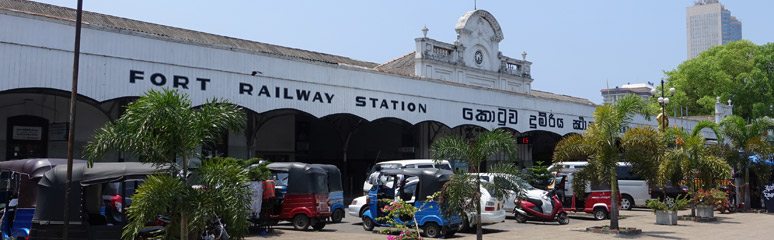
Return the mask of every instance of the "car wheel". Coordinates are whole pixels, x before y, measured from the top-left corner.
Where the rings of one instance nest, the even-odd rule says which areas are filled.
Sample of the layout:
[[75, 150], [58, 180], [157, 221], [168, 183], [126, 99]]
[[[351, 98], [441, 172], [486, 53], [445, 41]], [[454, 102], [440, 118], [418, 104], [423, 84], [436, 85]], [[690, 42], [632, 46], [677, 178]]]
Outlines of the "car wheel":
[[621, 201], [621, 209], [624, 210], [631, 210], [634, 204], [634, 202], [631, 196], [625, 195], [623, 195]]
[[515, 218], [518, 223], [526, 223], [527, 220], [526, 216], [517, 212], [515, 214]]
[[344, 211], [341, 209], [336, 209], [333, 213], [331, 217], [331, 221], [334, 223], [340, 223], [345, 216], [344, 215]]
[[607, 218], [607, 211], [603, 208], [596, 208], [598, 209], [594, 209], [593, 214], [595, 219], [598, 220], [603, 220]]
[[361, 216], [363, 227], [365, 231], [372, 231], [374, 228], [375, 227], [375, 223], [370, 217], [366, 216]]
[[302, 214], [298, 214], [293, 217], [292, 222], [295, 230], [307, 230], [310, 224], [310, 219], [306, 216]]
[[427, 237], [432, 238], [437, 238], [441, 236], [441, 230], [437, 223], [431, 222], [429, 222], [425, 224], [424, 229], [424, 233]]
[[463, 219], [462, 223], [461, 223], [456, 231], [459, 232], [466, 232], [470, 229], [469, 222], [467, 219], [468, 218], [463, 218]]
[[557, 222], [561, 225], [565, 225], [569, 223], [569, 219], [567, 213], [562, 212], [561, 214], [560, 212], [557, 218]]

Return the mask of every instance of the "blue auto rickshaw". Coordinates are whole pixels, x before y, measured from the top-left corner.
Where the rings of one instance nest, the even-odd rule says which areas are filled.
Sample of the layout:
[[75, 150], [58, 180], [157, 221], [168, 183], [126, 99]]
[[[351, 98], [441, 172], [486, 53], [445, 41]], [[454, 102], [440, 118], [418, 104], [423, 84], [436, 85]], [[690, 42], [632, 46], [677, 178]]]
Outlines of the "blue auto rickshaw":
[[[414, 215], [417, 223], [427, 237], [435, 238], [443, 236], [448, 237], [453, 236], [463, 220], [458, 217], [453, 217], [449, 219], [444, 218], [436, 201], [428, 201], [428, 197], [441, 190], [442, 186], [451, 179], [454, 173], [448, 170], [430, 169], [385, 169], [380, 172], [376, 182], [367, 195], [367, 202], [369, 209], [363, 213], [362, 219], [363, 227], [366, 231], [371, 231], [376, 226], [388, 226], [386, 221], [376, 220], [386, 215], [382, 210], [387, 203], [379, 200], [382, 199], [394, 200], [398, 198], [410, 204], [413, 198], [413, 205], [420, 210]], [[409, 188], [405, 186], [409, 179], [417, 178], [418, 182], [415, 188]], [[399, 223], [414, 225], [413, 219], [395, 219]]]
[[345, 216], [345, 212], [344, 197], [340, 170], [335, 165], [325, 164], [311, 164], [314, 166], [320, 167], [326, 171], [328, 180], [328, 189], [329, 193], [328, 202], [330, 208], [331, 216], [330, 218], [332, 223], [340, 223]]
[[[36, 202], [38, 190], [38, 182], [45, 173], [57, 165], [63, 165], [67, 163], [67, 159], [59, 159], [37, 158], [35, 159], [25, 159], [0, 162], [0, 171], [2, 171], [3, 195], [2, 201], [4, 206], [0, 226], [1, 236], [3, 240], [10, 239], [26, 239], [29, 235], [32, 219], [36, 209]], [[73, 160], [73, 164], [84, 164], [85, 160]]]

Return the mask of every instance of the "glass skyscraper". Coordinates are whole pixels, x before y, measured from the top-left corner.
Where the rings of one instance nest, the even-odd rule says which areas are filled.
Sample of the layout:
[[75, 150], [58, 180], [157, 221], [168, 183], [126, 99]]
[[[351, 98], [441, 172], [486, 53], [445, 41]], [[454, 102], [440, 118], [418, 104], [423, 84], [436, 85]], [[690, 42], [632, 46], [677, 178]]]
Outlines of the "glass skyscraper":
[[721, 4], [716, 0], [699, 0], [692, 6], [686, 8], [687, 44], [687, 55], [688, 59], [694, 58], [703, 51], [708, 49], [713, 46], [722, 45], [732, 41], [738, 41], [742, 39], [742, 31], [741, 22], [735, 17]]

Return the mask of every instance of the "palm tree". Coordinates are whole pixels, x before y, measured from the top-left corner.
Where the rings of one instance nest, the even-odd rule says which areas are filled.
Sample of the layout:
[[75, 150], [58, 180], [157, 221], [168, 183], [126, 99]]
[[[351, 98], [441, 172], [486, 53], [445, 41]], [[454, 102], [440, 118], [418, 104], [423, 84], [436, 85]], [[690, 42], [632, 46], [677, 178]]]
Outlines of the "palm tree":
[[[714, 132], [721, 142], [720, 135], [716, 124], [706, 120], [702, 120], [693, 129], [691, 134], [682, 129], [674, 128], [666, 131], [664, 135], [664, 143], [675, 146], [665, 151], [659, 169], [659, 183], [663, 186], [666, 180], [670, 180], [673, 184], [685, 179], [693, 196], [697, 189], [695, 179], [699, 178], [705, 180], [705, 189], [720, 179], [726, 179], [730, 178], [730, 167], [727, 162], [719, 156], [715, 156], [706, 146], [706, 141], [701, 131], [704, 129], [709, 129]], [[691, 202], [691, 215], [695, 217], [695, 200]]]
[[[741, 186], [744, 191], [744, 196], [745, 210], [750, 208], [749, 174], [751, 167], [757, 174], [766, 175], [768, 168], [757, 166], [761, 163], [754, 163], [749, 158], [754, 155], [764, 155], [771, 152], [770, 147], [765, 141], [764, 136], [767, 130], [774, 128], [774, 120], [767, 117], [760, 118], [747, 122], [739, 116], [729, 116], [721, 121], [720, 125], [724, 135], [738, 151], [742, 153], [738, 158], [732, 158], [730, 162], [734, 165], [735, 169], [744, 169], [744, 184], [737, 186], [737, 193]], [[737, 194], [738, 198], [742, 196]]]
[[[571, 135], [558, 142], [554, 153], [554, 162], [558, 163], [569, 160], [581, 158], [588, 158], [588, 165], [576, 173], [573, 184], [575, 193], [581, 195], [588, 181], [594, 184], [609, 183], [611, 188], [611, 217], [610, 229], [618, 229], [618, 207], [617, 178], [616, 173], [617, 163], [621, 158], [621, 153], [618, 141], [621, 130], [629, 124], [636, 113], [641, 113], [649, 120], [650, 112], [641, 97], [631, 94], [617, 101], [612, 105], [608, 104], [597, 107], [594, 113], [594, 123], [581, 135]], [[638, 166], [633, 164], [632, 169], [637, 170]]]
[[[165, 89], [161, 91], [151, 90], [134, 102], [128, 105], [124, 114], [113, 123], [109, 123], [97, 130], [92, 140], [86, 145], [84, 154], [87, 158], [89, 164], [101, 159], [105, 154], [111, 151], [120, 151], [138, 156], [140, 161], [168, 166], [180, 158], [181, 166], [171, 165], [170, 171], [174, 173], [182, 169], [182, 186], [190, 186], [187, 180], [188, 174], [189, 159], [199, 156], [197, 148], [207, 143], [211, 143], [220, 138], [225, 130], [240, 131], [244, 127], [245, 117], [240, 107], [223, 100], [213, 99], [195, 109], [187, 95], [174, 90]], [[187, 235], [187, 224], [181, 224], [181, 234], [184, 240]], [[181, 214], [181, 222], [186, 223], [185, 210]]]
[[[515, 155], [516, 147], [515, 141], [510, 133], [500, 129], [481, 133], [475, 141], [469, 142], [458, 135], [441, 138], [432, 144], [432, 156], [437, 161], [444, 159], [455, 159], [467, 161], [471, 173], [479, 173], [480, 165], [487, 159], [495, 154], [504, 152], [511, 158]], [[459, 173], [444, 187], [441, 193], [441, 203], [450, 207], [454, 213], [462, 213], [476, 208], [476, 223], [481, 223], [480, 188], [482, 184], [480, 177]], [[518, 183], [521, 179], [515, 179], [517, 175], [516, 166], [512, 164], [499, 164], [489, 170], [494, 173], [502, 173], [503, 182], [496, 180], [492, 182], [499, 184], [493, 188], [497, 189], [493, 195], [502, 200], [507, 194], [504, 189], [512, 189], [520, 193], [520, 188], [512, 183]], [[482, 233], [481, 224], [476, 224], [476, 229], [477, 239], [482, 239]]]

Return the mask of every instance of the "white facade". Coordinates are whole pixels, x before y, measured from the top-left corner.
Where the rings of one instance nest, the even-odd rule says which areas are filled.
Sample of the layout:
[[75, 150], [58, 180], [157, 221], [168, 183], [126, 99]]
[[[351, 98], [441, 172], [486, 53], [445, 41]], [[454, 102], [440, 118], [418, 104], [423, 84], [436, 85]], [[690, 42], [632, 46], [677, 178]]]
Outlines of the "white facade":
[[[401, 60], [409, 62], [407, 74], [395, 74], [400, 68], [390, 63], [369, 67], [369, 63], [358, 65], [346, 62], [347, 58], [311, 52], [300, 53], [322, 57], [314, 59], [271, 53], [250, 46], [260, 43], [244, 41], [231, 45], [191, 40], [196, 38], [173, 37], [108, 25], [84, 24], [82, 35], [78, 94], [82, 97], [78, 109], [76, 132], [76, 158], [80, 157], [81, 149], [96, 129], [120, 116], [122, 105], [151, 89], [177, 89], [189, 96], [196, 106], [212, 98], [224, 98], [249, 110], [263, 122], [250, 132], [228, 134], [228, 155], [240, 158], [252, 157], [257, 152], [284, 154], [284, 160], [293, 161], [300, 153], [316, 147], [309, 142], [342, 142], [338, 149], [321, 149], [318, 153], [332, 155], [343, 153], [343, 165], [351, 164], [346, 157], [354, 155], [370, 161], [385, 160], [385, 154], [396, 159], [404, 153], [412, 154], [411, 158], [427, 158], [432, 141], [445, 134], [460, 134], [466, 130], [458, 127], [475, 126], [485, 129], [503, 128], [512, 130], [516, 136], [554, 135], [558, 138], [573, 133], [582, 133], [592, 121], [595, 105], [587, 100], [532, 90], [531, 62], [507, 57], [499, 51], [499, 43], [504, 39], [502, 30], [492, 15], [482, 9], [463, 14], [455, 27], [458, 37], [454, 43], [446, 43], [424, 37], [415, 39], [417, 51]], [[66, 121], [66, 93], [70, 91], [74, 32], [74, 20], [32, 12], [0, 10], [0, 70], [0, 160], [6, 160], [7, 143], [18, 139], [9, 138], [7, 118], [28, 115], [45, 119], [50, 124]], [[387, 123], [350, 144], [349, 139], [359, 125], [351, 124], [339, 129], [326, 125], [318, 128], [298, 125], [301, 114], [287, 114], [288, 111], [299, 111], [317, 119], [345, 115], [353, 115], [371, 123], [392, 119], [412, 126], [404, 143], [379, 138], [402, 129]], [[530, 162], [535, 148], [541, 147], [553, 152], [553, 146], [523, 145], [519, 149], [519, 160]], [[47, 154], [51, 157], [63, 157], [66, 147], [64, 142], [49, 141]], [[643, 125], [656, 126], [655, 119], [636, 118], [632, 126]], [[110, 16], [93, 16], [93, 23]], [[180, 29], [171, 29], [189, 34], [203, 34]], [[166, 27], [145, 23], [149, 29]], [[679, 123], [681, 126], [694, 126], [695, 122]], [[115, 160], [120, 157], [115, 154], [105, 160]], [[207, 38], [221, 37], [205, 34]], [[384, 153], [387, 148], [393, 155]]]

